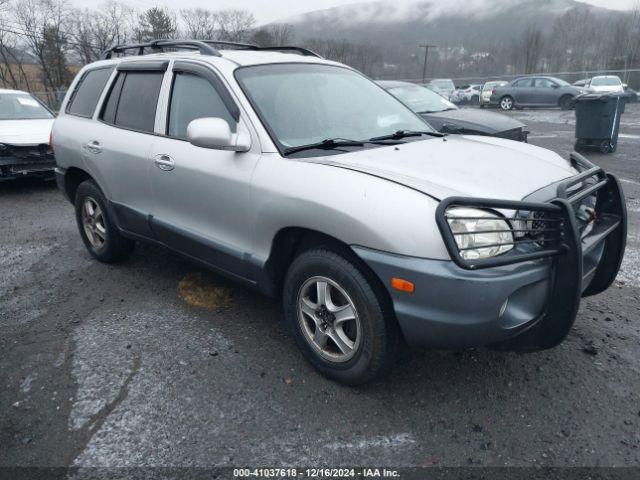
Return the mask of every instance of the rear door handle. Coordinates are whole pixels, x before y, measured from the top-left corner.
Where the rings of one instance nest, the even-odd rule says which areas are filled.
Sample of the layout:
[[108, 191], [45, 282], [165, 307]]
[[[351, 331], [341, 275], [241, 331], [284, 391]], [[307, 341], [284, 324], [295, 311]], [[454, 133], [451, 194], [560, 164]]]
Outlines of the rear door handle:
[[164, 171], [170, 171], [174, 169], [175, 165], [174, 161], [169, 155], [163, 154], [159, 154], [155, 156], [155, 163], [158, 168]]
[[84, 145], [85, 150], [89, 152], [94, 154], [98, 154], [102, 152], [102, 148], [99, 142], [95, 140], [93, 140]]

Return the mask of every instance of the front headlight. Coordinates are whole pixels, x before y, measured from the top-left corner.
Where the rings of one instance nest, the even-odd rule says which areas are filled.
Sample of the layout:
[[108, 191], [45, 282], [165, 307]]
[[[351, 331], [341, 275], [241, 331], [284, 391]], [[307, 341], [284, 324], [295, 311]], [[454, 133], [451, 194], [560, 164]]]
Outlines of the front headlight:
[[453, 234], [462, 258], [466, 260], [473, 260], [491, 258], [505, 253], [513, 249], [514, 238], [510, 225], [502, 218], [496, 214], [488, 211], [472, 208], [455, 207], [447, 210], [447, 220]]

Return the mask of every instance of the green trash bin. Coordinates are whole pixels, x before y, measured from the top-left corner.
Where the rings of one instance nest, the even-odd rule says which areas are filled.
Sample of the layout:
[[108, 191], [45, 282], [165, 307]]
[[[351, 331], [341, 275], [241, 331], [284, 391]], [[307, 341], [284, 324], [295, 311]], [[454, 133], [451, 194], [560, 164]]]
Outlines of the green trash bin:
[[591, 93], [577, 96], [574, 100], [575, 104], [576, 126], [575, 133], [576, 141], [575, 150], [597, 149], [604, 153], [616, 152], [621, 115], [625, 112], [626, 94], [605, 93], [601, 94]]

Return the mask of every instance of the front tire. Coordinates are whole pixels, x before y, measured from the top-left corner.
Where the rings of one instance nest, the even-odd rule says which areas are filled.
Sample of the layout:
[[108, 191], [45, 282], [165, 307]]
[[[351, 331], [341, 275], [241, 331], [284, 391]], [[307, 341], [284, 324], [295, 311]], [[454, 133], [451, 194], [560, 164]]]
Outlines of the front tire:
[[283, 293], [284, 314], [286, 323], [293, 333], [298, 346], [307, 360], [321, 373], [327, 377], [345, 384], [358, 385], [365, 383], [385, 372], [394, 362], [399, 342], [400, 336], [389, 298], [383, 288], [347, 250], [317, 248], [303, 253], [294, 260], [286, 275]]
[[501, 109], [504, 111], [509, 111], [513, 109], [514, 107], [514, 102], [513, 98], [509, 96], [506, 96], [501, 99], [499, 104]]
[[570, 110], [573, 106], [573, 97], [570, 95], [565, 95], [560, 99], [559, 104], [561, 110]]
[[87, 249], [92, 256], [101, 262], [112, 263], [126, 259], [131, 253], [134, 247], [134, 242], [123, 237], [120, 233], [114, 220], [110, 215], [105, 197], [97, 185], [91, 179], [81, 183], [78, 187], [75, 198], [76, 219], [82, 239]]

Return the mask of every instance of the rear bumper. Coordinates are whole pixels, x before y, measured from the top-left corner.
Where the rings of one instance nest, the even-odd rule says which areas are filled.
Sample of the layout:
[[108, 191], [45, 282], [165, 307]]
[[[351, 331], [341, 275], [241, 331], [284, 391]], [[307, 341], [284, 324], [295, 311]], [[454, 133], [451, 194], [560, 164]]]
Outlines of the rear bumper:
[[[617, 179], [592, 166], [581, 174], [561, 184], [558, 188], [559, 198], [548, 204], [462, 198], [453, 198], [443, 201], [439, 210], [438, 223], [452, 261], [431, 260], [400, 256], [358, 247], [352, 247], [377, 275], [386, 287], [392, 299], [396, 316], [407, 342], [412, 345], [439, 348], [459, 348], [488, 345], [515, 351], [532, 351], [554, 347], [563, 341], [574, 323], [582, 297], [601, 293], [612, 284], [618, 272], [625, 251], [627, 224], [625, 201]], [[537, 208], [562, 216], [560, 243], [555, 247], [542, 247], [537, 251], [529, 247], [524, 251], [517, 247], [510, 253], [485, 261], [467, 261], [460, 256], [444, 216], [448, 205], [474, 205], [480, 208], [524, 209], [531, 212]], [[574, 216], [574, 204], [586, 195], [595, 193], [598, 197], [597, 218], [587, 230], [581, 230]], [[390, 289], [390, 280], [394, 276], [414, 283], [415, 291], [411, 294]], [[573, 187], [596, 175], [600, 182], [577, 192]]]

